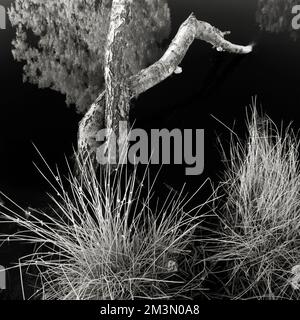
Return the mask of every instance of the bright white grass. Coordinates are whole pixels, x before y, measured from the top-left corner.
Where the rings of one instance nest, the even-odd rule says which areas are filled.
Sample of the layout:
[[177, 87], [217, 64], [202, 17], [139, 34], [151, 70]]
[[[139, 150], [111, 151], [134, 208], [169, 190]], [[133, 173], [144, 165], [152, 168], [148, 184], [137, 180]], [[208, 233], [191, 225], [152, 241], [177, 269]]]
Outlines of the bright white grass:
[[[205, 204], [188, 209], [192, 197], [172, 192], [167, 195], [160, 207], [153, 203], [153, 185], [149, 181], [148, 169], [138, 181], [136, 167], [130, 175], [120, 166], [112, 173], [108, 167], [96, 175], [91, 161], [77, 156], [77, 163], [81, 177], [76, 177], [70, 172], [67, 184], [61, 174], [52, 172], [45, 161], [50, 173], [49, 177], [44, 176], [53, 188], [55, 196], [51, 196], [53, 212], [32, 211], [30, 215], [19, 207], [12, 211], [7, 208], [1, 212], [6, 221], [16, 222], [23, 230], [10, 237], [10, 241], [30, 242], [36, 245], [34, 253], [21, 259], [19, 265], [20, 270], [36, 268], [40, 282], [40, 287], [35, 296], [44, 299], [76, 299], [80, 300], [97, 299], [129, 299], [146, 298], [153, 299], [190, 298], [193, 293], [198, 293], [203, 290], [201, 286], [205, 273], [205, 267], [201, 273], [193, 274], [196, 266], [191, 265], [195, 261], [199, 264], [202, 257], [197, 253], [191, 251], [195, 229], [199, 228], [205, 215], [199, 213]], [[8, 238], [3, 235], [4, 241]]]
[[237, 138], [232, 139], [225, 180], [221, 187], [225, 192], [226, 201], [224, 206], [218, 210], [221, 221], [221, 228], [219, 239], [215, 245], [216, 255], [214, 259], [222, 264], [224, 270], [228, 270], [229, 275], [225, 284], [226, 296], [233, 299], [244, 298], [273, 299], [282, 299], [300, 298], [300, 290], [293, 290], [291, 282], [295, 281], [296, 275], [291, 272], [292, 268], [300, 263], [300, 202], [299, 143], [298, 139], [290, 128], [285, 131], [279, 130], [268, 117], [259, 117], [254, 106], [252, 118], [248, 122], [249, 137], [245, 143]]

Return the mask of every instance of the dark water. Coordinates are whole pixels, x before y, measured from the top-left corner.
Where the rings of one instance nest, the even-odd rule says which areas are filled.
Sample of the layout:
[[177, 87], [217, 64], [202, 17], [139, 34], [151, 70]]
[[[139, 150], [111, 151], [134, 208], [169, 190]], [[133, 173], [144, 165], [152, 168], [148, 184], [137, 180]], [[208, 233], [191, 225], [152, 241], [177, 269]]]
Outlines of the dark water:
[[[183, 71], [181, 75], [173, 76], [141, 96], [136, 103], [136, 108], [132, 115], [138, 126], [146, 128], [198, 128], [205, 129], [205, 172], [202, 176], [185, 177], [183, 167], [168, 167], [164, 169], [164, 181], [178, 189], [185, 181], [191, 190], [209, 177], [215, 178], [221, 173], [223, 168], [217, 141], [218, 136], [223, 145], [227, 145], [230, 138], [230, 131], [214, 119], [217, 118], [243, 136], [245, 132], [245, 109], [255, 96], [259, 105], [279, 125], [283, 122], [287, 124], [292, 121], [295, 129], [300, 128], [300, 60], [300, 42], [292, 39], [289, 32], [275, 33], [261, 31], [256, 21], [257, 1], [223, 0], [169, 0], [172, 16], [172, 38], [180, 25], [192, 11], [201, 20], [209, 22], [222, 30], [229, 30], [233, 33], [227, 39], [240, 44], [257, 43], [252, 54], [243, 57], [215, 51], [208, 44], [198, 41], [192, 45], [182, 64]], [[62, 163], [64, 154], [71, 154], [72, 148], [76, 143], [77, 128], [80, 117], [75, 111], [74, 107], [67, 107], [63, 95], [50, 89], [39, 89], [34, 85], [22, 82], [22, 63], [15, 62], [11, 53], [11, 43], [16, 31], [8, 25], [7, 30], [0, 30], [0, 90], [1, 94], [0, 159], [0, 189], [23, 205], [39, 206], [43, 201], [46, 186], [31, 162], [39, 159], [33, 147], [32, 142], [37, 146], [50, 164]], [[11, 2], [1, 0], [0, 4], [8, 7]]]

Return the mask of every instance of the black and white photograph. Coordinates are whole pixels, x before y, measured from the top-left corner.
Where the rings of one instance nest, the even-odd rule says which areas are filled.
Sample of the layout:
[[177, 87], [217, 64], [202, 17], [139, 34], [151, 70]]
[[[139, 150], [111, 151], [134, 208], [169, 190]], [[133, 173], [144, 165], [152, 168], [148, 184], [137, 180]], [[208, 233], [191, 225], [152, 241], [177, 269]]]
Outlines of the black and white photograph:
[[[170, 316], [200, 316], [202, 303], [224, 301], [300, 301], [300, 0], [0, 0], [0, 301], [78, 300], [99, 302], [96, 319], [133, 318], [135, 314]], [[133, 307], [118, 308], [125, 300]], [[135, 308], [133, 301], [145, 306], [143, 310]]]

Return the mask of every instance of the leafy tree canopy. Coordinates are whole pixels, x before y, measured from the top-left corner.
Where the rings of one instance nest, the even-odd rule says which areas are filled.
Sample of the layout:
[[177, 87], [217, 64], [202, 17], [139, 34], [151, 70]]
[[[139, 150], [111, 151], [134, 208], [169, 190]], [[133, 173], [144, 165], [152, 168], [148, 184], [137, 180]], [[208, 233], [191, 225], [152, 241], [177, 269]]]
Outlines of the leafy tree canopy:
[[[103, 75], [105, 46], [109, 25], [112, 0], [53, 0], [49, 1], [41, 0], [16, 0], [9, 11], [9, 17], [12, 25], [16, 27], [16, 36], [13, 42], [13, 55], [16, 60], [24, 62], [24, 80], [37, 85], [41, 88], [49, 87], [66, 95], [66, 101], [68, 105], [75, 104], [78, 112], [84, 113], [99, 94], [104, 86], [104, 79]], [[170, 13], [166, 0], [140, 0], [133, 1], [132, 16], [130, 20], [126, 42], [126, 69], [129, 75], [135, 74], [141, 69], [152, 63], [161, 56], [163, 40], [169, 36], [170, 30]]]

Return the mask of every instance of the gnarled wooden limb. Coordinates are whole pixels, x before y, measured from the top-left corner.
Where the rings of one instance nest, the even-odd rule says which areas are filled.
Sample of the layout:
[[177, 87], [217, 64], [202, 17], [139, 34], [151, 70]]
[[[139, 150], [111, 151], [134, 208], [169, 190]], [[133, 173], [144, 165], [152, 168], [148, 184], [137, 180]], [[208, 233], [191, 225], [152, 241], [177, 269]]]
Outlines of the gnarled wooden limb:
[[[126, 47], [128, 46], [126, 34], [130, 32], [129, 27], [132, 11], [132, 0], [113, 0], [112, 4], [110, 25], [107, 39], [107, 43], [105, 57], [105, 76], [106, 98], [105, 119], [106, 129], [111, 130], [119, 140], [120, 129], [119, 125], [120, 121], [129, 121], [130, 101], [130, 97], [126, 79], [130, 76], [127, 65], [126, 56]], [[106, 143], [106, 151], [108, 151], [108, 156], [111, 162], [118, 160], [114, 159], [115, 155], [110, 153], [109, 146], [109, 138]]]
[[130, 32], [128, 26], [130, 19], [132, 0], [113, 0], [112, 3], [110, 25], [107, 37], [107, 41], [104, 64], [105, 90], [100, 95], [96, 102], [93, 104], [80, 123], [78, 138], [78, 147], [80, 152], [88, 152], [93, 154], [99, 144], [96, 140], [96, 136], [100, 129], [105, 128], [110, 129], [117, 134], [119, 130], [119, 121], [124, 120], [128, 120], [129, 114], [130, 98], [128, 93], [128, 88], [126, 83], [128, 75], [126, 59], [126, 48], [128, 44], [126, 42], [126, 32]]
[[212, 44], [219, 51], [226, 51], [239, 54], [247, 54], [251, 52], [253, 47], [252, 45], [242, 46], [233, 44], [225, 39], [224, 36], [230, 32], [222, 32], [208, 23], [197, 20], [193, 14], [181, 25], [181, 26], [177, 34], [169, 47], [161, 59], [149, 67], [140, 71], [139, 73], [131, 77], [129, 82], [129, 86], [133, 97], [138, 95], [146, 91], [164, 80], [174, 73], [176, 69], [185, 56], [190, 46], [195, 39], [202, 40]]
[[105, 126], [105, 110], [106, 100], [105, 102], [106, 97], [105, 90], [103, 90], [82, 119], [79, 124], [78, 137], [78, 151], [82, 154], [87, 151], [91, 154], [95, 153], [99, 145], [96, 140], [96, 136], [99, 131]]
[[132, 0], [113, 0], [111, 12], [111, 21], [108, 36], [105, 58], [105, 91], [103, 91], [84, 117], [80, 124], [78, 138], [79, 151], [86, 150], [94, 152], [98, 145], [96, 138], [97, 133], [101, 128], [111, 129], [118, 137], [119, 133], [119, 121], [129, 121], [130, 100], [161, 82], [175, 72], [180, 73], [178, 67], [185, 56], [190, 46], [196, 38], [212, 44], [219, 51], [226, 51], [239, 54], [246, 54], [252, 51], [252, 45], [245, 46], [235, 45], [223, 38], [229, 32], [222, 32], [208, 23], [197, 20], [193, 14], [183, 23], [171, 44], [161, 59], [153, 64], [134, 75], [128, 74], [126, 59], [126, 49], [128, 45], [126, 42], [126, 33], [130, 32], [129, 23], [131, 16]]
[[105, 74], [106, 97], [106, 107], [105, 118], [107, 127], [110, 128], [113, 126], [114, 120], [127, 119], [129, 111], [129, 106], [130, 100], [128, 96], [124, 95], [127, 86], [126, 81], [128, 76], [126, 61], [126, 48], [128, 44], [126, 42], [126, 32], [131, 32], [128, 29], [128, 25], [130, 20], [132, 0], [113, 0], [112, 4], [110, 25], [107, 40], [105, 59], [105, 69], [104, 76]]

